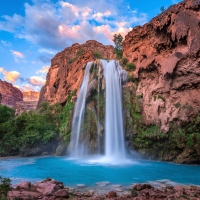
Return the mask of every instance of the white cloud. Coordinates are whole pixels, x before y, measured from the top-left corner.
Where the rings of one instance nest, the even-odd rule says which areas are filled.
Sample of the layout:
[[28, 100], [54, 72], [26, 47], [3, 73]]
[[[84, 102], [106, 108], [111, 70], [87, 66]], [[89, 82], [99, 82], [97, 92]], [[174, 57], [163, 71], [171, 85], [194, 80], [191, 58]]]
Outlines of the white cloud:
[[[111, 0], [105, 0], [97, 1], [89, 0], [84, 2], [77, 0], [67, 2], [65, 1], [60, 1], [56, 3], [52, 3], [52, 1], [42, 1], [34, 0], [32, 5], [25, 3], [25, 17], [23, 18], [19, 15], [15, 14], [13, 17], [3, 16], [4, 21], [0, 21], [0, 26], [11, 27], [6, 30], [15, 30], [16, 37], [24, 38], [32, 43], [36, 44], [40, 47], [40, 51], [45, 50], [49, 51], [56, 50], [61, 50], [66, 47], [71, 45], [76, 42], [82, 43], [89, 39], [93, 39], [106, 44], [111, 44], [113, 35], [117, 32], [121, 33], [124, 35], [134, 26], [144, 24], [147, 20], [147, 15], [144, 13], [140, 13], [136, 10], [132, 10], [125, 5], [122, 0], [117, 1]], [[46, 51], [41, 53], [47, 53]]]
[[24, 19], [21, 15], [15, 14], [12, 17], [7, 15], [0, 16], [2, 17], [0, 18], [4, 19], [0, 21], [0, 30], [11, 32], [14, 32], [20, 29], [24, 21]]
[[37, 73], [48, 73], [50, 66], [43, 66], [41, 69], [36, 72]]
[[23, 92], [34, 91], [40, 91], [40, 87], [39, 86], [35, 86], [28, 84], [22, 84], [22, 86], [15, 85], [15, 87], [17, 87], [19, 89]]
[[11, 47], [13, 45], [9, 42], [1, 40], [1, 42], [3, 45], [3, 46], [7, 47]]
[[46, 80], [44, 78], [37, 76], [32, 76], [32, 78], [31, 76], [29, 80], [30, 84], [32, 84], [34, 86], [43, 86], [45, 84]]
[[19, 59], [23, 59], [24, 58], [24, 54], [18, 51], [9, 50], [12, 52], [12, 53], [14, 57], [15, 62], [18, 63], [19, 61]]
[[9, 71], [9, 72], [4, 69], [5, 68], [0, 68], [0, 74], [1, 72], [4, 76], [4, 79], [7, 81], [14, 83], [16, 83], [16, 80], [19, 78], [20, 74], [19, 72], [15, 71]]

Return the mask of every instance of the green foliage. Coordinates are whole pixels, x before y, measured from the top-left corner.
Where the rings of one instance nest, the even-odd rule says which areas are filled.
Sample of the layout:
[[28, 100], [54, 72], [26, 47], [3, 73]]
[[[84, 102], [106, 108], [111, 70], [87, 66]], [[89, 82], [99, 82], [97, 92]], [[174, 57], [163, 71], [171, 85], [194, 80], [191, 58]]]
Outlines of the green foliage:
[[60, 135], [64, 142], [65, 143], [69, 143], [70, 138], [71, 124], [72, 116], [72, 112], [74, 107], [74, 103], [71, 100], [73, 96], [75, 93], [75, 91], [72, 91], [74, 92], [68, 94], [68, 98], [67, 99], [66, 104], [63, 108], [63, 110], [61, 116], [60, 131]]
[[76, 56], [75, 57], [70, 59], [68, 62], [69, 64], [73, 63], [76, 59], [82, 55], [85, 50], [84, 49], [80, 49], [76, 54]]
[[119, 49], [115, 48], [114, 51], [116, 55], [116, 59], [119, 60], [122, 58], [123, 53], [121, 49]]
[[179, 103], [177, 103], [173, 105], [177, 108], [178, 108], [182, 105]]
[[113, 39], [113, 41], [115, 45], [115, 49], [121, 50], [122, 48], [123, 36], [122, 38], [121, 34], [114, 34]]
[[10, 190], [11, 192], [11, 180], [8, 178], [3, 178], [1, 175], [0, 178], [0, 199], [3, 200], [7, 200], [7, 195]]
[[[8, 108], [3, 108], [4, 112], [4, 116], [7, 121], [0, 123], [1, 134], [0, 135], [1, 138], [0, 143], [0, 156], [18, 155], [19, 153], [24, 154], [26, 150], [34, 147], [38, 145], [43, 145], [51, 141], [56, 139], [59, 133], [59, 129], [62, 110], [61, 105], [57, 104], [51, 105], [46, 102], [41, 105], [41, 109], [38, 111], [23, 112], [20, 116], [14, 117], [14, 112]], [[0, 104], [0, 111], [2, 107]], [[6, 116], [5, 113], [9, 113]]]
[[137, 197], [138, 195], [137, 191], [136, 190], [135, 191], [133, 187], [131, 190], [130, 188], [132, 198], [133, 197]]
[[164, 12], [166, 10], [163, 5], [160, 9], [161, 12]]
[[126, 68], [129, 70], [133, 71], [137, 68], [136, 67], [134, 63], [128, 63], [127, 65], [126, 63]]
[[160, 99], [164, 102], [166, 102], [165, 98], [161, 95], [159, 93], [158, 98], [159, 99]]
[[78, 57], [82, 55], [85, 50], [84, 49], [80, 49], [77, 53], [76, 56]]
[[68, 62], [70, 64], [74, 62], [77, 58], [78, 57], [73, 57], [75, 58], [71, 58]]
[[94, 51], [94, 54], [95, 58], [100, 59], [104, 58], [103, 57], [101, 53], [97, 51]]
[[124, 57], [123, 57], [121, 61], [121, 63], [124, 67], [128, 62], [128, 59]]
[[123, 36], [122, 38], [121, 34], [115, 34], [113, 37], [113, 41], [115, 45], [115, 49], [116, 59], [118, 59], [118, 60], [122, 58], [123, 52], [122, 53], [122, 48]]

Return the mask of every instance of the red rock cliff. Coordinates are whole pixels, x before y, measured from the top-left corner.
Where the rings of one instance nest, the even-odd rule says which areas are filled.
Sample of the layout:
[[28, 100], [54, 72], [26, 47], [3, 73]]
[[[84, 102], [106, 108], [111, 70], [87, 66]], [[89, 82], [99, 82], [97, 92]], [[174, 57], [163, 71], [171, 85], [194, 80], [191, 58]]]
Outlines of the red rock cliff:
[[17, 102], [22, 101], [23, 101], [23, 95], [21, 91], [17, 88], [13, 87], [13, 85], [12, 84], [5, 81], [1, 81], [0, 79], [0, 93], [2, 96], [2, 102], [0, 102], [4, 105], [6, 105], [10, 107], [14, 107], [15, 106]]
[[88, 61], [93, 61], [101, 54], [102, 57], [106, 59], [113, 59], [115, 58], [113, 46], [109, 45], [110, 46], [105, 46], [98, 42], [93, 40], [89, 40], [84, 44], [81, 45], [76, 43], [70, 47], [59, 53], [52, 59], [51, 63], [51, 67], [47, 75], [46, 83], [41, 90], [38, 104], [38, 108], [42, 102], [47, 101], [54, 103], [65, 103], [67, 96], [68, 92], [73, 91], [74, 89], [78, 90], [82, 81], [84, 73], [85, 66]]
[[181, 124], [188, 122], [200, 112], [200, 0], [187, 0], [171, 7], [159, 15], [143, 26], [136, 27], [126, 35], [125, 40], [123, 43], [123, 57], [129, 58], [129, 62], [135, 63], [136, 69], [133, 73], [133, 77], [135, 77], [138, 83], [136, 94], [143, 96], [142, 102], [142, 119], [145, 124], [154, 124], [161, 125], [161, 130], [167, 133], [170, 127], [170, 122], [175, 122]]

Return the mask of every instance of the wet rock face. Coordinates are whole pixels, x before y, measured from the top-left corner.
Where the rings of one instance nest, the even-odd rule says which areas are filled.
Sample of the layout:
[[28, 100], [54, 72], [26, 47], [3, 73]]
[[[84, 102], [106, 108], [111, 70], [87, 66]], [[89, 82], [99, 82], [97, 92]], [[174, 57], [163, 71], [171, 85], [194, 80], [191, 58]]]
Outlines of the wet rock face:
[[38, 108], [42, 102], [47, 101], [53, 103], [57, 103], [57, 102], [62, 104], [66, 102], [67, 94], [75, 90], [79, 90], [84, 75], [84, 71], [86, 63], [90, 61], [94, 61], [99, 56], [105, 59], [113, 59], [115, 58], [113, 46], [105, 46], [98, 42], [93, 40], [89, 40], [84, 44], [81, 45], [76, 43], [70, 47], [59, 53], [52, 59], [51, 63], [51, 67], [47, 75], [47, 80], [40, 93], [40, 99], [39, 97]]
[[123, 43], [123, 57], [127, 58], [136, 65], [136, 69], [131, 75], [138, 81], [137, 86], [136, 95], [142, 95], [141, 108], [142, 106], [142, 120], [144, 124], [149, 125], [155, 124], [161, 126], [161, 131], [166, 133], [169, 131], [171, 122], [179, 124], [186, 124], [199, 113], [200, 109], [200, 25], [200, 0], [187, 0], [171, 7], [153, 19], [148, 23], [141, 27], [140, 26], [136, 27], [125, 37], [125, 41]]
[[2, 104], [10, 107], [14, 107], [15, 106], [17, 102], [22, 101], [23, 101], [23, 96], [22, 92], [18, 89], [14, 87], [13, 86], [12, 84], [5, 81], [1, 81], [0, 79], [0, 95], [2, 100], [1, 101]]

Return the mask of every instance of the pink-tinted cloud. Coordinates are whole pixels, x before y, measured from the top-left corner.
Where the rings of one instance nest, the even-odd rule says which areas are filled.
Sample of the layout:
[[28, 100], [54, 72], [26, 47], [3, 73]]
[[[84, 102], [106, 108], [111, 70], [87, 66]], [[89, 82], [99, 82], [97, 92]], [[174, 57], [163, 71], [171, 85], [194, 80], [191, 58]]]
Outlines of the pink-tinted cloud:
[[31, 85], [29, 84], [22, 84], [21, 86], [17, 85], [13, 85], [16, 87], [22, 91], [22, 92], [35, 91], [40, 91], [40, 87]]
[[43, 86], [45, 84], [46, 80], [44, 80], [44, 78], [37, 76], [32, 76], [32, 78], [31, 76], [29, 80], [30, 84], [32, 84], [34, 86]]
[[38, 69], [37, 73], [45, 73], [43, 74], [48, 73], [50, 66], [43, 66], [39, 71]]
[[16, 80], [19, 78], [20, 74], [19, 72], [15, 71], [9, 71], [9, 72], [4, 69], [5, 68], [0, 68], [0, 74], [1, 72], [4, 76], [4, 79], [7, 81], [14, 83], [16, 83]]

